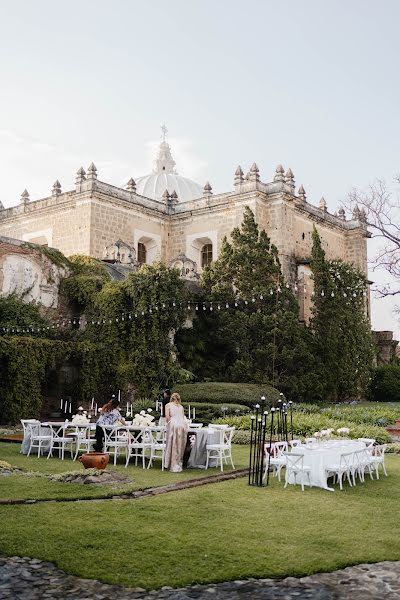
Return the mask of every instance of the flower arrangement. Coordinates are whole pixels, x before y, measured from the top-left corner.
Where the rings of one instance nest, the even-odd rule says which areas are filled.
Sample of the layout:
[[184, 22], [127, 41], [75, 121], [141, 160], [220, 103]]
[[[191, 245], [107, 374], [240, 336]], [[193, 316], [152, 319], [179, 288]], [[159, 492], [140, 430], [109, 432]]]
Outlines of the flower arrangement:
[[153, 410], [149, 408], [147, 412], [143, 410], [139, 412], [141, 413], [136, 414], [132, 422], [132, 426], [135, 427], [150, 427], [155, 424], [153, 423], [154, 419], [154, 416], [150, 414]]
[[89, 425], [90, 421], [87, 416], [87, 412], [85, 411], [84, 410], [83, 414], [79, 414], [73, 415], [71, 422], [72, 425]]
[[340, 435], [346, 435], [350, 433], [350, 429], [346, 427], [341, 427], [343, 428], [339, 428], [335, 431]]

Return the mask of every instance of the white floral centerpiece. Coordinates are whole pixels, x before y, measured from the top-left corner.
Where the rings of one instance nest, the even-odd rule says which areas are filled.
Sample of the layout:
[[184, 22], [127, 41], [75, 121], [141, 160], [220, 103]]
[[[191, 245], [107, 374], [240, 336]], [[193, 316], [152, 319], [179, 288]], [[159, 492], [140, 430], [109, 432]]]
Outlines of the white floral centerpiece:
[[87, 416], [87, 411], [83, 411], [82, 413], [78, 414], [72, 416], [71, 424], [74, 425], [80, 425], [85, 426], [90, 424], [90, 420]]
[[150, 414], [152, 411], [152, 409], [148, 409], [147, 412], [143, 410], [139, 413], [135, 415], [132, 421], [132, 426], [135, 427], [150, 427], [154, 425], [154, 416]]
[[350, 433], [350, 429], [346, 427], [341, 427], [343, 428], [338, 428], [336, 431], [336, 433], [342, 436], [347, 435]]

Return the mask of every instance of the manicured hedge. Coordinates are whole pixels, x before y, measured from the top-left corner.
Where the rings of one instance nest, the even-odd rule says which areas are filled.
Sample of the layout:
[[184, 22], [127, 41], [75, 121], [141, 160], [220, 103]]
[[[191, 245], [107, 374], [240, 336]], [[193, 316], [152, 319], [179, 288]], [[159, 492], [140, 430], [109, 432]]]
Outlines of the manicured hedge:
[[[188, 408], [190, 403], [191, 410], [195, 407], [196, 415], [195, 421], [207, 424], [219, 419], [225, 415], [229, 416], [241, 414], [242, 415], [250, 412], [250, 408], [244, 405], [227, 403], [221, 404], [201, 403], [197, 402], [189, 403], [183, 402], [186, 416], [188, 416], [189, 412]], [[226, 409], [223, 412], [222, 408]]]
[[371, 384], [371, 391], [372, 399], [378, 402], [400, 402], [400, 365], [384, 365], [376, 369]]
[[279, 391], [267, 384], [260, 385], [254, 384], [234, 383], [212, 382], [205, 383], [200, 383], [184, 384], [175, 386], [174, 391], [179, 392], [183, 402], [191, 404], [195, 402], [213, 404], [240, 404], [252, 407], [259, 401], [261, 396], [265, 395], [268, 401], [279, 399]]

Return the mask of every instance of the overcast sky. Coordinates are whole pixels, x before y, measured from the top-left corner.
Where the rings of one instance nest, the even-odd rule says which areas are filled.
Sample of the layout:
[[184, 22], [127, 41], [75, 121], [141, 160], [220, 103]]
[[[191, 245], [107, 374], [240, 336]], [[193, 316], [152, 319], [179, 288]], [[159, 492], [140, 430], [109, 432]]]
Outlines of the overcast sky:
[[[160, 140], [160, 124], [166, 122], [178, 172], [202, 183], [209, 179], [215, 193], [230, 190], [238, 163], [246, 170], [256, 160], [263, 181], [270, 180], [278, 163], [293, 169], [297, 185], [304, 184], [309, 202], [317, 204], [323, 194], [332, 213], [353, 186], [363, 188], [377, 176], [391, 182], [400, 169], [400, 115], [399, 36], [400, 4], [397, 0], [374, 1], [264, 0], [70, 0], [62, 2], [42, 0], [0, 0], [0, 199], [6, 207], [17, 203], [25, 187], [33, 199], [48, 195], [57, 177], [65, 190], [73, 188], [76, 169], [95, 161], [100, 179], [119, 185], [150, 171], [154, 147]], [[399, 330], [397, 317], [393, 315], [394, 299], [373, 302], [373, 328]], [[383, 274], [379, 280], [387, 283], [388, 277]]]

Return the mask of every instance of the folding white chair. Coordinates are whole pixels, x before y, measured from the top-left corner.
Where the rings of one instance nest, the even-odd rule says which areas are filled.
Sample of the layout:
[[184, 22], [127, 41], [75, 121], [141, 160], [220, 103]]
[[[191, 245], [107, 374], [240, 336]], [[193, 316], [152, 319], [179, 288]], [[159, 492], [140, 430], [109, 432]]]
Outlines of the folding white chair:
[[287, 451], [284, 455], [286, 464], [285, 485], [285, 489], [290, 482], [291, 476], [294, 480], [294, 484], [298, 484], [297, 477], [299, 475], [301, 475], [300, 483], [302, 491], [304, 491], [304, 476], [307, 476], [308, 484], [312, 488], [310, 476], [311, 467], [304, 465], [304, 455], [299, 453], [299, 455], [293, 452], [289, 453]]
[[161, 466], [164, 471], [164, 463], [166, 443], [166, 429], [163, 427], [156, 427], [154, 428], [150, 428], [149, 431], [151, 437], [150, 456], [147, 468], [149, 469], [152, 465], [154, 459], [161, 458]]
[[224, 427], [218, 429], [219, 435], [219, 444], [207, 444], [206, 447], [207, 458], [206, 459], [206, 469], [208, 469], [209, 460], [213, 458], [217, 458], [217, 468], [219, 463], [222, 472], [223, 470], [223, 462], [227, 463], [228, 458], [230, 460], [233, 469], [235, 468], [232, 457], [232, 438], [235, 427]]
[[22, 425], [23, 429], [23, 440], [21, 446], [20, 453], [24, 453], [24, 449], [26, 452], [26, 448], [30, 449], [29, 448], [29, 443], [27, 439], [28, 430], [27, 425], [30, 424], [39, 424], [40, 422], [39, 420], [35, 419], [21, 419], [20, 421]]
[[92, 451], [93, 447], [96, 443], [95, 439], [90, 437], [90, 430], [91, 432], [90, 426], [77, 426], [76, 428], [75, 437], [76, 449], [74, 457], [74, 462], [76, 460], [80, 451], [83, 450], [88, 453]]
[[53, 454], [53, 450], [58, 451], [58, 457], [64, 460], [65, 449], [69, 446], [69, 450], [72, 458], [73, 454], [73, 446], [75, 442], [75, 437], [67, 436], [66, 431], [68, 424], [64, 423], [60, 424], [49, 423], [49, 427], [51, 428], [52, 435], [51, 440], [50, 447], [47, 458], [48, 460]]
[[116, 465], [117, 458], [121, 451], [123, 449], [128, 447], [129, 435], [129, 428], [126, 426], [118, 425], [106, 426], [102, 425], [104, 436], [104, 442], [105, 452], [114, 455], [114, 465]]
[[342, 484], [344, 476], [346, 477], [351, 487], [353, 485], [352, 481], [354, 470], [354, 452], [347, 453], [340, 454], [340, 460], [338, 464], [333, 464], [326, 466], [325, 470], [328, 476], [336, 475], [340, 486], [340, 490], [344, 489], [343, 488]]
[[355, 474], [358, 474], [360, 481], [363, 482], [365, 481], [365, 471], [367, 470], [370, 475], [371, 479], [373, 479], [372, 470], [372, 458], [371, 449], [367, 448], [362, 449], [364, 450], [357, 451], [354, 453], [353, 476], [353, 482], [355, 485]]
[[50, 452], [51, 447], [52, 435], [52, 429], [48, 427], [44, 427], [39, 423], [26, 423], [27, 431], [27, 435], [30, 439], [29, 448], [27, 455], [29, 458], [32, 449], [37, 448], [39, 458], [42, 453], [42, 451], [46, 451]]
[[383, 471], [386, 477], [388, 475], [385, 466], [385, 452], [387, 447], [386, 443], [382, 445], [374, 446], [372, 449], [371, 461], [371, 465], [375, 470], [377, 479], [379, 479], [379, 466], [381, 466]]
[[306, 446], [310, 446], [317, 443], [317, 439], [314, 437], [307, 437], [309, 438], [305, 438], [305, 442]]
[[138, 458], [141, 458], [142, 462], [142, 468], [145, 469], [146, 450], [149, 450], [151, 456], [151, 449], [153, 442], [153, 437], [150, 428], [136, 428], [128, 427], [128, 439], [126, 449], [126, 462], [125, 467], [127, 467], [131, 458], [135, 457], [135, 465], [138, 465]]

